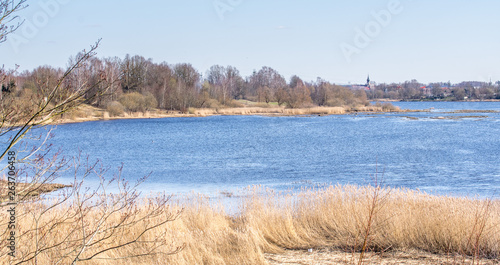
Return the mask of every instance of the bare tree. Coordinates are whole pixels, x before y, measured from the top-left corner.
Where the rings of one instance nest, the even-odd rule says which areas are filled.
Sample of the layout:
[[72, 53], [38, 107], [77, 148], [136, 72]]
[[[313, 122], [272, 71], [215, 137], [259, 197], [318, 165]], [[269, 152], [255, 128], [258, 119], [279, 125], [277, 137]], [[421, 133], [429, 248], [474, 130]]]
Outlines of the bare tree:
[[269, 67], [264, 67], [256, 73], [255, 71], [251, 77], [250, 76], [250, 81], [253, 85], [257, 95], [259, 101], [264, 101], [268, 103], [275, 100], [275, 93], [280, 89], [284, 89], [286, 86], [286, 79], [275, 70]]
[[210, 96], [217, 99], [221, 104], [226, 105], [233, 98], [239, 87], [243, 86], [243, 80], [240, 75], [238, 70], [234, 67], [230, 66], [226, 67], [215, 65], [209, 69], [208, 73], [207, 80], [210, 85]]
[[174, 105], [176, 109], [180, 109], [182, 111], [186, 111], [188, 108], [197, 106], [197, 98], [199, 94], [200, 86], [200, 75], [194, 67], [190, 64], [176, 64], [173, 68], [173, 73], [176, 80], [176, 88], [173, 92], [172, 98], [174, 101]]
[[433, 88], [431, 88], [431, 93], [433, 97], [438, 98], [443, 98], [444, 96], [444, 91], [443, 91], [441, 83], [433, 83], [429, 85]]
[[298, 76], [295, 75], [291, 77], [290, 85], [287, 90], [288, 95], [286, 98], [286, 102], [288, 106], [288, 107], [293, 108], [301, 107], [302, 105], [313, 102], [310, 96], [310, 91], [305, 84]]
[[[25, 5], [26, 0], [14, 1], [16, 0], [0, 0], [0, 43], [7, 41], [7, 36], [15, 31], [20, 27], [23, 22], [15, 13], [25, 8], [28, 5]], [[3, 97], [4, 88], [3, 84], [6, 78], [9, 75], [2, 66], [0, 69], [0, 84], [2, 84], [2, 89], [0, 92], [0, 101]]]
[[22, 139], [23, 139], [30, 130], [36, 127], [44, 125], [51, 122], [53, 118], [59, 115], [77, 107], [81, 104], [91, 102], [106, 91], [105, 89], [96, 91], [94, 87], [99, 86], [108, 81], [104, 75], [99, 81], [94, 84], [89, 86], [85, 83], [78, 87], [69, 87], [65, 86], [65, 81], [71, 74], [75, 70], [81, 67], [90, 58], [94, 55], [99, 43], [98, 41], [90, 50], [80, 54], [75, 63], [66, 70], [58, 80], [56, 80], [54, 86], [47, 80], [38, 80], [39, 90], [37, 95], [33, 100], [34, 111], [30, 112], [25, 112], [19, 109], [8, 99], [0, 101], [0, 137], [4, 136], [9, 136], [9, 142], [0, 152], [0, 162], [10, 149]]
[[137, 91], [141, 89], [147, 81], [146, 82], [147, 71], [148, 65], [151, 64], [151, 59], [147, 60], [144, 57], [136, 55], [131, 57], [131, 56], [127, 54], [124, 59], [121, 63], [122, 78], [121, 83], [124, 91]]
[[[39, 175], [41, 179], [54, 179], [62, 171], [72, 169], [74, 176], [74, 182], [70, 189], [64, 190], [57, 196], [47, 196], [25, 197], [16, 208], [19, 220], [23, 220], [17, 232], [17, 255], [11, 259], [12, 264], [73, 264], [94, 259], [119, 260], [130, 258], [142, 258], [149, 256], [171, 255], [181, 250], [184, 246], [173, 246], [166, 237], [164, 225], [176, 219], [183, 209], [170, 210], [168, 203], [170, 197], [163, 195], [150, 198], [141, 198], [137, 188], [146, 178], [139, 179], [136, 184], [131, 186], [122, 180], [121, 168], [110, 181], [104, 177], [108, 170], [100, 162], [89, 163], [88, 158], [83, 162], [80, 156], [71, 161], [63, 161], [55, 159], [43, 159], [51, 162], [38, 162], [37, 167], [29, 166], [21, 171], [26, 175]], [[86, 178], [97, 178], [100, 183], [91, 190], [84, 186]], [[9, 229], [2, 229], [0, 242], [5, 244]], [[1, 250], [0, 258], [7, 259], [9, 251]], [[1, 219], [0, 228], [6, 227], [8, 223]]]
[[[10, 93], [0, 100], [0, 162], [7, 165], [1, 172], [13, 176], [0, 185], [0, 244], [5, 246], [10, 237], [14, 237], [18, 245], [14, 249], [2, 248], [0, 252], [0, 258], [4, 259], [9, 258], [9, 264], [70, 264], [97, 259], [116, 260], [148, 256], [169, 255], [180, 251], [181, 247], [172, 246], [165, 237], [165, 224], [176, 219], [182, 210], [170, 210], [168, 203], [170, 197], [164, 195], [148, 198], [140, 196], [137, 187], [145, 178], [140, 179], [136, 185], [131, 186], [122, 180], [120, 173], [110, 180], [105, 179], [106, 170], [94, 163], [84, 162], [77, 158], [71, 163], [58, 153], [54, 153], [46, 142], [51, 134], [51, 130], [37, 137], [32, 133], [34, 129], [48, 128], [55, 118], [86, 103], [93, 104], [107, 92], [114, 80], [110, 80], [100, 61], [94, 59], [95, 51], [99, 45], [99, 41], [87, 51], [83, 51], [76, 56], [65, 71], [42, 67], [33, 78], [33, 93], [27, 107], [20, 107], [15, 96]], [[25, 7], [24, 1], [0, 1], [0, 41], [5, 41], [7, 35], [18, 29], [22, 22], [16, 22], [15, 13]], [[61, 175], [73, 167], [75, 180], [69, 189], [63, 190], [57, 195], [44, 195]], [[88, 177], [99, 179], [99, 185], [92, 188], [83, 186]], [[24, 139], [39, 140], [32, 148]], [[5, 210], [6, 206], [15, 211], [10, 217]], [[82, 72], [81, 78], [77, 82], [73, 79], [78, 72]], [[2, 69], [0, 79], [4, 79], [5, 73]], [[11, 183], [17, 185], [17, 189], [11, 189]]]
[[27, 7], [26, 3], [25, 5], [26, 0], [18, 0], [20, 1], [12, 0], [0, 0], [0, 43], [7, 41], [7, 36], [15, 31], [20, 27], [23, 22], [15, 13]]
[[[113, 58], [108, 58], [104, 59], [105, 69], [105, 75], [111, 80], [120, 80], [120, 59], [117, 57], [111, 57]], [[120, 95], [120, 92], [122, 92], [119, 82], [113, 82], [108, 89], [109, 91], [109, 101], [113, 101], [117, 100]]]
[[[105, 170], [98, 168], [95, 164], [83, 163], [78, 159], [71, 164], [58, 153], [49, 158], [52, 149], [44, 143], [51, 133], [37, 138], [42, 142], [31, 148], [21, 140], [33, 137], [30, 133], [33, 129], [46, 127], [57, 116], [83, 104], [93, 102], [106, 91], [111, 83], [104, 74], [97, 80], [91, 78], [76, 86], [69, 80], [73, 72], [85, 66], [95, 53], [98, 43], [88, 51], [80, 53], [73, 64], [56, 80], [45, 79], [36, 81], [38, 92], [32, 101], [34, 109], [29, 111], [19, 108], [7, 97], [0, 102], [0, 139], [3, 143], [0, 161], [16, 151], [18, 169], [16, 171], [18, 187], [14, 194], [5, 184], [0, 187], [1, 202], [0, 208], [13, 207], [9, 199], [14, 197], [17, 223], [16, 239], [18, 243], [15, 257], [9, 257], [9, 250], [4, 248], [0, 252], [0, 257], [9, 258], [12, 264], [72, 264], [93, 259], [120, 259], [175, 254], [183, 248], [171, 245], [165, 237], [165, 224], [176, 219], [182, 210], [170, 210], [168, 205], [169, 197], [163, 195], [148, 199], [139, 196], [137, 186], [145, 180], [141, 178], [136, 185], [132, 186], [122, 180], [120, 174], [110, 180], [105, 180], [104, 176]], [[46, 187], [53, 184], [63, 172], [67, 172], [72, 164], [75, 174], [75, 180], [69, 189], [56, 196], [47, 197], [42, 194], [47, 191]], [[8, 218], [2, 217], [0, 221], [0, 244], [5, 244], [12, 230]], [[100, 184], [92, 189], [84, 188], [84, 180], [89, 177], [100, 180]], [[115, 187], [110, 189], [114, 182]]]

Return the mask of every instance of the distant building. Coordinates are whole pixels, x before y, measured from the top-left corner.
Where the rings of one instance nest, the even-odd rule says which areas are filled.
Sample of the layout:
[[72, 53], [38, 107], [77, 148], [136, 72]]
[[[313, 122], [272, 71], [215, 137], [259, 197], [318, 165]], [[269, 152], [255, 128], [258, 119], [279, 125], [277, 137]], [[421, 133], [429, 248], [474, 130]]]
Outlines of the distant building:
[[423, 95], [426, 96], [430, 96], [432, 95], [431, 88], [427, 86], [421, 86], [420, 89], [421, 90]]
[[370, 76], [368, 74], [367, 81], [367, 82], [365, 86], [366, 88], [366, 90], [370, 90], [375, 88], [376, 84], [376, 83], [370, 80]]
[[366, 84], [353, 84], [343, 85], [343, 86], [352, 90], [370, 90], [375, 88], [376, 84], [376, 83], [370, 80], [370, 76], [368, 75]]

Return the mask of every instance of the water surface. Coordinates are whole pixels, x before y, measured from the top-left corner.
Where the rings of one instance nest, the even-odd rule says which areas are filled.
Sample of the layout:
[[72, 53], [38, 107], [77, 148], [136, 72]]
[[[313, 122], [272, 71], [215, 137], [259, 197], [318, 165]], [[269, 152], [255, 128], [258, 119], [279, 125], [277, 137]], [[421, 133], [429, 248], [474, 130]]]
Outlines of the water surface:
[[91, 122], [61, 125], [54, 131], [55, 137], [51, 140], [56, 148], [61, 148], [66, 155], [76, 155], [79, 150], [90, 155], [90, 159], [100, 159], [113, 169], [124, 163], [123, 177], [131, 181], [152, 172], [147, 182], [140, 187], [145, 191], [165, 191], [169, 193], [186, 193], [192, 191], [215, 195], [222, 191], [233, 191], [249, 185], [261, 185], [278, 190], [313, 186], [323, 184], [370, 184], [377, 171], [387, 185], [422, 190], [439, 194], [497, 196], [500, 185], [500, 113], [477, 113], [451, 114], [446, 112], [463, 109], [486, 110], [500, 110], [500, 102], [453, 103], [443, 102], [395, 102], [403, 108], [418, 109], [435, 108], [430, 112], [325, 116], [283, 117], [249, 116], [219, 116], [196, 118], [136, 119]]

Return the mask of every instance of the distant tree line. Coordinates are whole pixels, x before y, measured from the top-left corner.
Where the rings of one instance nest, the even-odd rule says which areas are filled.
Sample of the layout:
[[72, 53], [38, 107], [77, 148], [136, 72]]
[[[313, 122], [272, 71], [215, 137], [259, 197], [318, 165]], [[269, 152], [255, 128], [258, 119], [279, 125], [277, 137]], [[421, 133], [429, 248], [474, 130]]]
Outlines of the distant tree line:
[[449, 82], [424, 84], [420, 83], [416, 80], [411, 80], [403, 83], [379, 84], [372, 86], [370, 90], [367, 91], [368, 98], [372, 100], [379, 99], [406, 100], [447, 100], [451, 101], [472, 100], [483, 100], [500, 99], [500, 80], [495, 83], [489, 82], [481, 82], [475, 81], [463, 82], [456, 84], [452, 84]]
[[[337, 85], [319, 78], [308, 83], [295, 74], [288, 81], [276, 70], [269, 67], [265, 67], [244, 78], [236, 67], [215, 65], [209, 68], [204, 75], [188, 63], [171, 64], [154, 62], [141, 56], [126, 55], [123, 59], [116, 57], [102, 59], [93, 57], [72, 72], [64, 81], [53, 104], [57, 104], [57, 98], [64, 99], [66, 94], [71, 93], [76, 89], [89, 88], [85, 97], [93, 98], [96, 92], [102, 90], [102, 86], [107, 86], [106, 95], [98, 97], [91, 101], [92, 106], [107, 109], [111, 115], [119, 115], [126, 111], [131, 112], [143, 112], [154, 109], [160, 109], [187, 112], [189, 108], [214, 108], [243, 106], [239, 100], [260, 102], [259, 106], [276, 105], [291, 108], [318, 106], [334, 106], [352, 107], [369, 105], [369, 100], [385, 99], [402, 100], [429, 100], [500, 99], [499, 83], [465, 82], [458, 84], [442, 83], [422, 84], [415, 80], [399, 83], [372, 85], [370, 89], [362, 86], [357, 89], [350, 87]], [[63, 69], [46, 66], [41, 66], [33, 70], [21, 72], [2, 70], [0, 100], [13, 103], [28, 112], [35, 108], [32, 103], [47, 96], [42, 87], [54, 87], [65, 73]], [[68, 65], [72, 65], [82, 54], [69, 58]]]
[[[236, 67], [214, 65], [203, 75], [189, 63], [173, 64], [157, 63], [143, 57], [126, 55], [123, 59], [115, 57], [111, 58], [92, 58], [75, 70], [65, 80], [59, 97], [63, 99], [65, 92], [84, 87], [92, 87], [99, 91], [99, 84], [109, 85], [107, 94], [92, 102], [93, 106], [107, 109], [113, 114], [118, 114], [124, 111], [147, 111], [155, 108], [187, 112], [189, 108], [241, 107], [240, 99], [270, 104], [295, 108], [313, 106], [348, 106], [369, 105], [365, 91], [353, 91], [348, 88], [336, 85], [319, 78], [314, 82], [306, 82], [296, 75], [287, 82], [286, 78], [271, 67], [265, 67], [244, 78]], [[66, 71], [49, 66], [41, 66], [31, 71], [5, 73], [5, 78], [1, 81], [2, 90], [0, 96], [15, 101], [21, 107], [29, 108], [31, 102], [35, 102], [34, 98], [42, 98], [46, 96], [41, 88], [54, 86]], [[69, 65], [78, 59], [78, 55], [69, 59]], [[94, 91], [90, 90], [87, 96], [92, 97]], [[103, 79], [109, 81], [104, 84]]]

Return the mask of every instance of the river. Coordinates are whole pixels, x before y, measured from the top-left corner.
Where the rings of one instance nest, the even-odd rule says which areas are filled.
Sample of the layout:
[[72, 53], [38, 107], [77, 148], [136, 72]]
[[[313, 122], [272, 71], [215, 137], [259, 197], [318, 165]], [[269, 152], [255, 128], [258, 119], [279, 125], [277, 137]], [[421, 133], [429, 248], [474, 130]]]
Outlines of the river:
[[[110, 174], [123, 163], [122, 177], [132, 182], [138, 178], [151, 173], [147, 181], [139, 187], [144, 191], [163, 191], [176, 194], [195, 192], [214, 196], [223, 192], [235, 192], [250, 185], [262, 185], [268, 188], [281, 191], [327, 184], [353, 184], [364, 185], [374, 183], [375, 177], [385, 185], [393, 187], [406, 187], [443, 195], [497, 197], [500, 186], [500, 102], [396, 102], [393, 104], [406, 109], [429, 109], [429, 112], [282, 117], [254, 116], [220, 116], [189, 118], [138, 119], [102, 121], [60, 125], [53, 130], [54, 136], [51, 140], [54, 150], [61, 149], [65, 156], [76, 156], [79, 150], [93, 160], [99, 159], [110, 168]], [[68, 182], [72, 180], [72, 176], [63, 174], [59, 182]], [[470, 113], [451, 113], [455, 110], [476, 110]]]

